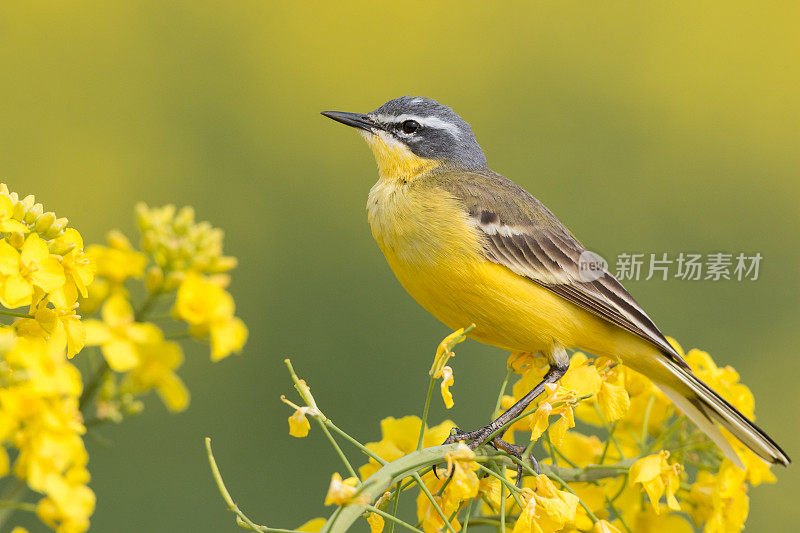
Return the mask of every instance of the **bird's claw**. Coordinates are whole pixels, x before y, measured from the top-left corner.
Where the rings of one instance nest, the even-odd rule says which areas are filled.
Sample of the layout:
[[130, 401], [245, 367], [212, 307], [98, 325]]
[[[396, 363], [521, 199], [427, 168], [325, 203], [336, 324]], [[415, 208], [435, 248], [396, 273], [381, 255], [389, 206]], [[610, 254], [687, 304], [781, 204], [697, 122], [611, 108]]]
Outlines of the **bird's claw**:
[[[453, 428], [450, 435], [442, 445], [452, 444], [456, 442], [464, 442], [473, 450], [483, 444], [488, 443], [494, 448], [505, 452], [517, 458], [521, 461], [516, 464], [517, 468], [516, 484], [519, 488], [521, 485], [523, 469], [521, 462], [524, 461], [523, 455], [526, 449], [525, 447], [507, 442], [497, 436], [489, 440], [489, 437], [493, 431], [493, 428], [486, 427], [475, 431], [469, 432], [464, 432], [457, 428]], [[540, 467], [532, 451], [528, 454], [528, 458], [537, 474], [541, 473]], [[434, 475], [438, 478], [437, 467], [433, 466]]]

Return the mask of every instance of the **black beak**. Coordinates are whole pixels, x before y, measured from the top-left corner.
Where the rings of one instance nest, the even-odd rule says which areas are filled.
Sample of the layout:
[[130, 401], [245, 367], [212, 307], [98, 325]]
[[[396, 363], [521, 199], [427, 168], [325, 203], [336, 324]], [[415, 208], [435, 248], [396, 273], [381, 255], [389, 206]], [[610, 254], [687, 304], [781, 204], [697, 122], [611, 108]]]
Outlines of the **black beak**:
[[367, 115], [358, 113], [354, 113], [334, 111], [321, 112], [322, 115], [349, 126], [362, 129], [371, 132], [379, 128], [375, 122]]

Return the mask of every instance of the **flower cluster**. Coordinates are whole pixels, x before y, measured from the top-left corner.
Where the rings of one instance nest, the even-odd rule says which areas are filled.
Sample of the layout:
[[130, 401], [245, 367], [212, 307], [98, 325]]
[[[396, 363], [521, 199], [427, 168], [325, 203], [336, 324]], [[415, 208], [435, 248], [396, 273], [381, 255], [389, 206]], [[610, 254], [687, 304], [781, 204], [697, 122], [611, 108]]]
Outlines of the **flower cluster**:
[[[289, 421], [291, 435], [308, 436], [307, 414], [317, 419], [351, 475], [345, 479], [335, 472], [323, 503], [337, 507], [329, 521], [319, 518], [303, 524], [301, 531], [343, 531], [360, 516], [365, 517], [372, 533], [381, 533], [387, 521], [421, 533], [458, 533], [473, 524], [489, 525], [510, 533], [647, 533], [664, 532], [689, 533], [700, 527], [705, 533], [741, 532], [748, 513], [748, 487], [775, 480], [768, 465], [738, 443], [731, 441], [746, 467], [742, 470], [722, 455], [714, 443], [680, 413], [651, 381], [617, 362], [574, 352], [565, 376], [556, 384], [547, 385], [543, 394], [505, 428], [504, 442], [476, 447], [462, 443], [442, 445], [455, 428], [451, 420], [428, 428], [427, 415], [435, 380], [443, 377], [442, 396], [448, 409], [452, 406], [448, 365], [454, 344], [463, 340], [465, 330], [458, 330], [441, 341], [429, 372], [430, 386], [423, 417], [387, 418], [381, 421], [381, 440], [362, 444], [347, 434], [321, 413], [307, 386], [288, 365], [305, 407], [281, 398], [295, 410]], [[706, 352], [694, 349], [685, 354], [677, 343], [670, 340], [696, 374], [747, 416], [753, 417], [754, 398], [732, 367], [718, 367]], [[510, 354], [508, 371], [519, 376], [507, 396], [504, 383], [498, 399], [499, 411], [507, 409], [541, 381], [548, 367], [546, 359], [532, 354]], [[356, 472], [332, 435], [332, 430], [370, 457]], [[415, 522], [402, 519], [398, 513], [402, 493], [417, 487]], [[539, 460], [541, 474], [525, 459], [531, 451]], [[237, 508], [240, 524], [253, 524]]]
[[18, 491], [26, 487], [42, 495], [34, 507], [43, 522], [56, 529], [68, 532], [85, 530], [95, 505], [95, 495], [87, 485], [90, 477], [86, 468], [88, 457], [82, 437], [86, 430], [77, 404], [83, 387], [80, 372], [68, 360], [80, 351], [85, 343], [85, 331], [76, 310], [78, 298], [87, 295], [87, 287], [93, 280], [93, 266], [84, 253], [81, 235], [74, 229], [67, 226], [68, 221], [44, 210], [32, 195], [21, 199], [3, 184], [0, 188], [0, 293], [1, 315], [13, 321], [0, 326], [0, 477], [13, 474], [17, 479], [6, 481]]
[[[206, 222], [195, 223], [193, 210], [188, 206], [178, 210], [171, 205], [153, 209], [139, 203], [136, 208], [137, 221], [141, 234], [141, 249], [136, 249], [125, 235], [116, 230], [107, 234], [107, 245], [92, 245], [86, 250], [97, 266], [95, 282], [89, 287], [89, 295], [80, 306], [87, 315], [99, 310], [99, 317], [86, 320], [87, 345], [99, 347], [103, 359], [98, 376], [100, 383], [96, 413], [98, 419], [116, 421], [142, 410], [137, 397], [154, 389], [170, 411], [181, 411], [189, 405], [189, 391], [176, 372], [184, 360], [183, 349], [175, 340], [189, 336], [210, 344], [211, 360], [217, 361], [241, 350], [247, 338], [247, 329], [242, 320], [234, 316], [235, 306], [232, 296], [225, 289], [230, 280], [226, 272], [236, 265], [235, 259], [222, 254], [223, 232]], [[163, 321], [185, 325], [183, 330], [165, 333]], [[132, 292], [137, 290], [142, 296], [140, 305], [134, 305]], [[157, 312], [171, 303], [170, 308], [159, 317]]]
[[[168, 337], [152, 312], [172, 299], [176, 302], [166, 318], [185, 327], [175, 336], [192, 336], [209, 341], [215, 361], [242, 348], [248, 330], [234, 314], [233, 300], [224, 288], [228, 281], [223, 272], [236, 265], [233, 259], [222, 255], [222, 233], [207, 223], [194, 224], [191, 210], [183, 209], [173, 216], [174, 209], [149, 210], [139, 207], [139, 220], [147, 246], [143, 252], [134, 248], [122, 233], [110, 232], [105, 246], [85, 246], [81, 234], [29, 196], [21, 198], [0, 183], [0, 431], [0, 484], [6, 496], [0, 516], [0, 528], [14, 511], [33, 511], [44, 524], [61, 533], [79, 533], [87, 530], [95, 505], [95, 495], [89, 487], [88, 454], [83, 440], [88, 427], [137, 413], [143, 408], [139, 396], [155, 389], [171, 411], [183, 410], [188, 405], [189, 393], [175, 372], [183, 360], [182, 346]], [[90, 374], [85, 384], [81, 370]], [[13, 533], [24, 533], [18, 526]]]

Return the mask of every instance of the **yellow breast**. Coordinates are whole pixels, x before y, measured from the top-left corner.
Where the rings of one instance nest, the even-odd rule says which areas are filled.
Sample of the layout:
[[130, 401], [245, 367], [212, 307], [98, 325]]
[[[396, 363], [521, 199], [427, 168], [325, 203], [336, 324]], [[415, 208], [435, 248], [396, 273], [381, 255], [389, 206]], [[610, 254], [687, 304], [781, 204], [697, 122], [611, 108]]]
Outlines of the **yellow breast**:
[[622, 355], [641, 351], [643, 341], [567, 301], [538, 284], [486, 259], [483, 250], [483, 236], [471, 221], [463, 205], [437, 185], [435, 177], [429, 171], [436, 163], [417, 158], [405, 147], [391, 145], [376, 136], [368, 138], [378, 161], [380, 178], [370, 191], [367, 210], [373, 235], [400, 283], [420, 305], [452, 329], [477, 324], [469, 337], [511, 351], [548, 352], [556, 341], [563, 346], [587, 349], [598, 355]]

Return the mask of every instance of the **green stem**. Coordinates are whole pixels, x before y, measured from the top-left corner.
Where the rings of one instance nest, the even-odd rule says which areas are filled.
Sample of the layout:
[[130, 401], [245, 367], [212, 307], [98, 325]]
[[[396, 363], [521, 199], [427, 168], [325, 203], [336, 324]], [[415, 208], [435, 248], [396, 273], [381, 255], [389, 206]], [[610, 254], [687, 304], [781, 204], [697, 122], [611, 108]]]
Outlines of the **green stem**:
[[621, 514], [618, 510], [614, 504], [613, 500], [609, 499], [606, 495], [606, 500], [607, 504], [611, 509], [626, 531], [628, 533], [632, 533], [632, 531], [625, 521]]
[[137, 311], [135, 311], [134, 316], [134, 322], [142, 322], [147, 313], [148, 313], [156, 302], [158, 298], [163, 292], [158, 291], [149, 294]]
[[656, 439], [649, 445], [647, 451], [646, 449], [645, 455], [648, 454], [659, 447], [664, 443], [668, 441], [672, 436], [680, 427], [687, 418], [684, 416], [679, 416], [675, 422], [665, 431], [661, 435], [658, 439]]
[[13, 478], [12, 482], [6, 487], [1, 499], [9, 504], [0, 509], [0, 529], [10, 518], [17, 509], [13, 504], [18, 503], [24, 497], [27, 492], [26, 482], [18, 478]]
[[435, 378], [430, 377], [429, 385], [425, 402], [418, 439], [417, 450], [421, 450], [423, 445], [424, 433], [427, 423], [430, 405], [431, 400], [435, 384]]
[[558, 467], [558, 461], [553, 444], [552, 443], [549, 433], [549, 426], [544, 434], [546, 443], [547, 443], [550, 453], [552, 462], [554, 466]]
[[[501, 533], [505, 533], [506, 530], [505, 525], [505, 502], [506, 498], [505, 493], [506, 484], [501, 484], [500, 491], [500, 525], [499, 530]], [[505, 482], [505, 475], [506, 469], [503, 465], [501, 472], [502, 477]]]
[[655, 396], [651, 395], [648, 401], [644, 415], [643, 422], [642, 432], [641, 437], [641, 448], [644, 453], [647, 449], [648, 431], [649, 419], [652, 407], [655, 400]]
[[583, 501], [566, 482], [557, 475], [552, 473], [547, 476], [560, 484], [563, 489], [577, 497], [580, 504], [583, 508], [593, 523], [596, 523], [599, 519]]
[[455, 532], [447, 517], [421, 478], [417, 472], [413, 472], [412, 475], [417, 482], [417, 483], [430, 502], [431, 506], [433, 506], [437, 513], [443, 521], [447, 529], [451, 533], [455, 533]]
[[474, 499], [470, 499], [467, 505], [466, 510], [465, 522], [462, 528], [462, 532], [460, 533], [467, 533], [471, 516], [472, 506]]
[[421, 530], [401, 520], [395, 516], [391, 514], [385, 512], [371, 505], [367, 505], [366, 508], [368, 511], [379, 515], [385, 519], [390, 520], [390, 527], [394, 525], [395, 523], [411, 531], [418, 533], [423, 533]]
[[[393, 499], [392, 508], [392, 515], [396, 516], [398, 508], [401, 491], [401, 482], [397, 481], [395, 488], [395, 494]], [[394, 529], [394, 521], [389, 526], [389, 533], [393, 533]]]
[[321, 420], [321, 416], [314, 416], [315, 420], [317, 421], [325, 435], [332, 445], [347, 469], [351, 477], [354, 477], [358, 478], [358, 475], [338, 444], [326, 426], [325, 422]]
[[192, 337], [189, 331], [182, 331], [178, 332], [164, 333], [164, 339], [169, 340], [181, 340]]
[[100, 363], [100, 365], [88, 382], [79, 399], [79, 410], [83, 410], [92, 399], [110, 368], [104, 357]]
[[32, 315], [27, 313], [16, 312], [3, 309], [0, 309], [0, 315], [2, 315], [19, 318], [36, 318]]
[[[499, 529], [500, 523], [500, 518], [484, 517], [474, 517], [471, 522], [477, 525], [485, 525], [494, 526]], [[515, 524], [508, 524], [509, 526], [513, 526]]]
[[379, 464], [384, 465], [388, 464], [387, 462], [348, 434], [336, 426], [331, 420], [326, 418], [324, 422], [326, 426], [334, 431], [358, 448], [364, 453], [378, 462]]
[[[504, 477], [490, 469], [482, 465], [478, 464], [480, 470], [497, 479], [501, 482], [500, 483], [508, 487], [512, 492], [517, 492], [521, 494], [522, 490], [509, 481]], [[502, 468], [505, 469], [505, 466]]]
[[[520, 420], [532, 415], [536, 412], [535, 408], [522, 413], [504, 425], [498, 428], [487, 437], [486, 442], [489, 442], [501, 433], [504, 432]], [[569, 402], [574, 405], [583, 400], [590, 398], [592, 395], [590, 394], [579, 397]], [[560, 407], [566, 403], [562, 401], [552, 403], [553, 409]]]
[[[79, 399], [79, 410], [83, 410], [91, 400], [102, 382], [103, 379], [110, 368], [104, 356], [98, 368], [89, 380], [82, 393]], [[156, 302], [158, 298], [162, 293], [160, 292], [154, 292], [149, 294], [140, 307], [134, 314], [134, 322], [141, 322]]]
[[[518, 495], [522, 493], [522, 490], [514, 484], [510, 483], [504, 476], [502, 477], [498, 474], [492, 470], [485, 467], [479, 464], [478, 466], [484, 471], [490, 475], [497, 478], [502, 483], [511, 490], [511, 495], [521, 510], [523, 509], [523, 505]], [[504, 475], [506, 474], [506, 467], [505, 464], [502, 468]]]
[[609, 500], [612, 504], [621, 496], [625, 489], [629, 479], [629, 473], [626, 473], [622, 479], [623, 479], [623, 481], [618, 492]]
[[230, 511], [234, 513], [239, 521], [253, 531], [265, 533], [296, 533], [295, 530], [279, 529], [258, 525], [251, 521], [239, 508], [234, 502], [226, 487], [216, 462], [213, 455], [210, 437], [205, 437], [205, 445], [212, 474], [219, 490]]
[[596, 401], [593, 405], [603, 425], [608, 433], [608, 439], [600, 461], [601, 465], [604, 461], [608, 450], [608, 443], [613, 442], [618, 451], [620, 458], [624, 460], [625, 458], [624, 454], [620, 445], [614, 434], [618, 426], [619, 420], [615, 421], [613, 425], [610, 428]]
[[[445, 462], [447, 454], [455, 452], [462, 444], [457, 443], [448, 445], [436, 446], [413, 452], [384, 466], [376, 472], [360, 487], [359, 496], [347, 505], [337, 509], [335, 524], [332, 516], [321, 532], [326, 533], [344, 533], [363, 513], [368, 503], [373, 501], [398, 482], [410, 476], [419, 484], [421, 479], [418, 473], [427, 467]], [[550, 465], [541, 465], [542, 472], [549, 476], [556, 476], [564, 482], [589, 482], [612, 477], [617, 477], [626, 473], [634, 461], [630, 460], [613, 465], [591, 465], [580, 469], [564, 468], [557, 468]], [[536, 475], [530, 464], [517, 458], [498, 451], [488, 446], [482, 446], [477, 449], [474, 461], [481, 463], [494, 461], [505, 466], [522, 465], [523, 469], [532, 475]]]
[[607, 427], [608, 438], [605, 444], [601, 455], [598, 462], [603, 465], [609, 449], [612, 442], [612, 436], [619, 422], [618, 420], [612, 424], [610, 428]]
[[509, 367], [506, 375], [501, 387], [495, 406], [494, 410], [490, 418], [494, 419], [495, 417], [499, 416], [499, 411], [502, 403], [502, 399], [505, 393], [508, 382], [513, 372], [513, 367]]
[[5, 509], [17, 510], [35, 513], [37, 508], [37, 504], [26, 502], [21, 502], [10, 500], [0, 500], [0, 508]]

